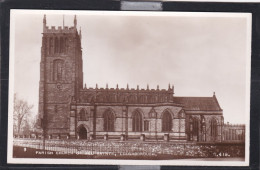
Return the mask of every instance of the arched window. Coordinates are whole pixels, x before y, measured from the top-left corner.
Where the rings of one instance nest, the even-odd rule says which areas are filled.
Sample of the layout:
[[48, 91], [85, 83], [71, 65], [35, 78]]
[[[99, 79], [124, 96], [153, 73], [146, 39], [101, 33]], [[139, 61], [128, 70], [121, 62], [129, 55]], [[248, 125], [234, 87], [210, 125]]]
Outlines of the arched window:
[[64, 53], [65, 51], [65, 45], [64, 38], [62, 36], [60, 39], [60, 53]]
[[201, 129], [202, 133], [202, 141], [206, 141], [206, 123], [205, 118], [203, 115], [201, 118], [202, 131]]
[[156, 111], [152, 108], [149, 113], [149, 117], [152, 118], [156, 118], [157, 116], [157, 115]]
[[78, 128], [78, 138], [81, 139], [87, 139], [87, 129], [82, 125], [81, 124]]
[[59, 53], [59, 42], [57, 36], [54, 41], [54, 47], [55, 51], [54, 49], [55, 53]]
[[103, 118], [104, 116], [104, 131], [109, 132], [114, 131], [114, 118], [115, 120], [114, 115], [110, 110], [108, 110], [104, 113]]
[[189, 140], [193, 140], [193, 119], [190, 115], [189, 122], [189, 130], [188, 128], [189, 132]]
[[129, 103], [136, 103], [136, 96], [134, 95], [130, 95], [129, 98], [128, 102], [129, 100]]
[[81, 109], [79, 115], [79, 120], [85, 121], [86, 119], [86, 115], [84, 109]]
[[141, 132], [142, 130], [142, 116], [140, 112], [136, 111], [133, 113], [133, 117], [131, 118], [133, 118], [132, 123], [132, 130], [135, 132]]
[[97, 101], [96, 100], [94, 96], [90, 96], [89, 99], [89, 103], [93, 103]]
[[218, 132], [217, 129], [217, 120], [213, 118], [211, 121], [210, 128], [211, 126], [211, 131], [210, 132], [212, 133], [210, 133], [213, 138], [213, 140], [215, 140], [218, 134], [216, 133]]
[[164, 97], [165, 96], [161, 95], [159, 97], [159, 102], [164, 102]]
[[230, 128], [228, 133], [230, 134], [228, 134], [229, 138], [229, 140], [232, 140], [232, 130]]
[[181, 110], [178, 115], [179, 119], [183, 119], [185, 116], [185, 114], [183, 110]]
[[109, 94], [109, 102], [116, 102], [116, 95], [114, 94]]
[[193, 118], [193, 136], [198, 136], [199, 128], [199, 122], [197, 118]]
[[148, 103], [156, 103], [157, 101], [157, 96], [151, 95], [149, 95], [148, 98]]
[[125, 97], [122, 93], [121, 96], [120, 94], [118, 98], [120, 99], [118, 99], [120, 103], [121, 102], [126, 102]]
[[171, 114], [167, 111], [166, 110], [163, 114], [162, 119], [162, 130], [163, 132], [167, 132], [172, 130], [172, 119]]
[[228, 131], [224, 131], [224, 140], [228, 140]]
[[62, 80], [62, 75], [63, 77], [62, 73], [64, 68], [64, 64], [63, 60], [57, 59], [59, 60], [54, 60], [53, 71], [53, 77], [54, 81], [58, 81]]
[[172, 96], [171, 95], [167, 95], [167, 102], [169, 102], [170, 101]]
[[151, 104], [152, 103], [156, 103], [157, 99], [157, 96], [153, 96], [153, 94], [150, 99]]
[[144, 131], [149, 131], [149, 122], [150, 121], [146, 120], [144, 122]]
[[52, 36], [49, 40], [49, 54], [52, 54], [53, 52], [53, 40]]
[[65, 53], [69, 52], [68, 51], [69, 46], [68, 42], [68, 38], [65, 38], [65, 44], [64, 42], [65, 46]]
[[104, 96], [102, 94], [98, 94], [100, 95], [97, 95], [96, 100], [96, 102], [104, 102]]
[[146, 103], [146, 96], [145, 95], [141, 95], [139, 98], [139, 103]]

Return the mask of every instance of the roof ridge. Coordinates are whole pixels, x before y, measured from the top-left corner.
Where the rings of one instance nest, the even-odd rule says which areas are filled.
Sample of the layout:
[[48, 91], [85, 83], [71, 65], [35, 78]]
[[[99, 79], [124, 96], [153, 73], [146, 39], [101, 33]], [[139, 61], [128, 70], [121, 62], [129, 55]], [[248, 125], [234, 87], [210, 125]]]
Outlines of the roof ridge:
[[222, 110], [219, 105], [215, 97], [214, 96], [200, 97], [187, 97], [179, 96], [181, 97], [175, 96], [173, 98], [173, 102], [183, 104], [186, 109], [191, 110], [212, 110]]
[[214, 100], [218, 106], [220, 110], [223, 110], [220, 106], [218, 101], [215, 95], [213, 95]]

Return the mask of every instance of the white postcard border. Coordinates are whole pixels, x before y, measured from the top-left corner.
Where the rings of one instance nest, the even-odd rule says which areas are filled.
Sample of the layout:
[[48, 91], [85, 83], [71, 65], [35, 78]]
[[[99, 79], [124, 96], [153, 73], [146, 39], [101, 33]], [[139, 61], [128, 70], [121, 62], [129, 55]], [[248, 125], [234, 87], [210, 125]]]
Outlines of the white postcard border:
[[[82, 11], [47, 10], [32, 10], [12, 9], [10, 13], [10, 46], [9, 69], [9, 91], [8, 102], [9, 100], [8, 108], [9, 112], [8, 117], [8, 138], [7, 163], [24, 164], [87, 164], [94, 165], [92, 164], [107, 165], [180, 165], [184, 166], [189, 165], [212, 166], [249, 166], [249, 160], [250, 118], [250, 90], [251, 58], [251, 39], [252, 21], [252, 17], [251, 13], [232, 13], [210, 12], [148, 12], [118, 11]], [[168, 15], [173, 16], [202, 17], [245, 17], [247, 20], [247, 49], [246, 72], [246, 108], [245, 112], [246, 126], [246, 135], [245, 146], [246, 150], [245, 155], [245, 162], [231, 161], [198, 161], [175, 159], [177, 160], [121, 160], [111, 159], [113, 160], [105, 159], [61, 159], [39, 158], [35, 159], [31, 158], [12, 158], [13, 148], [13, 113], [13, 105], [14, 83], [15, 83], [14, 76], [14, 62], [15, 52], [14, 48], [15, 42], [15, 16], [23, 13], [30, 14], [60, 14], [87, 15], [129, 15], [134, 16], [138, 15], [145, 16], [163, 16]]]

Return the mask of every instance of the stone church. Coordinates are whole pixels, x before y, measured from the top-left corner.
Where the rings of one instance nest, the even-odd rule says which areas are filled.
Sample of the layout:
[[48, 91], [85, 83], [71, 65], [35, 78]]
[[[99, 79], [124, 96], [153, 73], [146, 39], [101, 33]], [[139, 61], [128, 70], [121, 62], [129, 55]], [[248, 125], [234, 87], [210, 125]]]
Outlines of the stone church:
[[197, 142], [215, 142], [222, 141], [223, 112], [215, 95], [208, 97], [180, 97], [174, 95], [174, 86], [169, 85], [168, 89], [160, 89], [158, 85], [156, 89], [150, 89], [148, 85], [146, 89], [140, 89], [138, 85], [136, 89], [127, 87], [123, 88], [116, 87], [111, 89], [107, 86], [103, 88], [97, 86], [94, 88], [88, 88], [83, 85], [83, 66], [82, 61], [81, 30], [77, 30], [77, 17], [74, 18], [74, 26], [70, 27], [65, 26], [56, 28], [46, 26], [46, 17], [44, 14], [41, 52], [39, 94], [39, 123], [47, 138], [62, 139], [66, 138], [92, 140], [125, 140], [148, 141], [179, 141], [186, 142], [190, 141]]

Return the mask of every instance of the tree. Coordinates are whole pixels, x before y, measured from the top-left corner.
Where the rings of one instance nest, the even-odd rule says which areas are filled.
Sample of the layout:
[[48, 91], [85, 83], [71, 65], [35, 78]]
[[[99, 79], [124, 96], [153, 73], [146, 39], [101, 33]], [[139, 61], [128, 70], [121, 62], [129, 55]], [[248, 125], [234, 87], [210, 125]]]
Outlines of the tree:
[[[23, 100], [24, 99], [19, 99], [17, 96], [17, 94], [14, 94], [14, 103], [13, 118], [14, 122], [13, 123], [14, 133], [15, 133], [19, 136], [21, 131], [23, 130], [23, 132], [27, 131], [29, 125], [28, 118], [30, 116], [31, 110], [33, 107], [33, 105], [28, 104], [27, 101]], [[24, 130], [23, 128], [24, 126]]]

